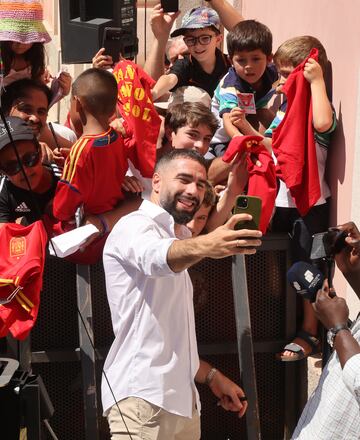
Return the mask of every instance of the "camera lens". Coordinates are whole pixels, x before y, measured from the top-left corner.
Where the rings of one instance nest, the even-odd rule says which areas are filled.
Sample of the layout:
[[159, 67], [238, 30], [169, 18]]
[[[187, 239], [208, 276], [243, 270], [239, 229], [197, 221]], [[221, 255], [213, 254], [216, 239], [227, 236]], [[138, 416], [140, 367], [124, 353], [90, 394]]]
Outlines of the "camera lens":
[[244, 209], [248, 207], [248, 199], [245, 197], [243, 197], [238, 199], [238, 206], [239, 208], [243, 208]]

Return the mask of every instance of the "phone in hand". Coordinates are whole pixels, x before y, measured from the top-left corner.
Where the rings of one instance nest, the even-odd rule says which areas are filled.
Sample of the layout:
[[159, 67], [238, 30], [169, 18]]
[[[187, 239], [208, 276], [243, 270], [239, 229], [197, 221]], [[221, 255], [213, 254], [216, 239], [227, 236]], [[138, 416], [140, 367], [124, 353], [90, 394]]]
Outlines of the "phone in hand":
[[252, 216], [252, 220], [247, 220], [238, 222], [235, 226], [235, 230], [244, 229], [259, 230], [260, 218], [261, 214], [262, 202], [261, 198], [255, 196], [241, 195], [236, 198], [235, 205], [233, 209], [233, 214], [238, 214], [242, 213], [245, 214], [249, 214]]
[[127, 59], [131, 59], [136, 55], [138, 47], [138, 41], [129, 30], [113, 27], [105, 27], [103, 34], [102, 45], [105, 49], [104, 55], [111, 55], [114, 64], [118, 63], [120, 59], [120, 55]]
[[179, 9], [179, 1], [177, 0], [161, 0], [161, 6], [164, 12], [177, 12]]

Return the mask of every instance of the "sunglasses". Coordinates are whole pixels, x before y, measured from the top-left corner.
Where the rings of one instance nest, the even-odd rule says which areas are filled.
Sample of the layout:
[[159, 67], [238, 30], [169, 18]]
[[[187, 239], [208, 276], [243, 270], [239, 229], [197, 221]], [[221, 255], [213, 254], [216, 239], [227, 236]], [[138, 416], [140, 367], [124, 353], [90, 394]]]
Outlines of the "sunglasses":
[[1, 164], [0, 167], [1, 171], [5, 174], [9, 176], [13, 176], [20, 172], [21, 170], [21, 165], [22, 164], [25, 168], [26, 167], [30, 168], [35, 166], [39, 163], [40, 157], [40, 152], [38, 151], [34, 151], [36, 152], [31, 152], [24, 154], [21, 158], [21, 164], [19, 162], [16, 160]]
[[194, 46], [198, 43], [201, 45], [208, 45], [211, 41], [214, 36], [215, 35], [202, 35], [198, 37], [184, 37], [183, 41], [184, 41], [187, 46], [190, 47]]

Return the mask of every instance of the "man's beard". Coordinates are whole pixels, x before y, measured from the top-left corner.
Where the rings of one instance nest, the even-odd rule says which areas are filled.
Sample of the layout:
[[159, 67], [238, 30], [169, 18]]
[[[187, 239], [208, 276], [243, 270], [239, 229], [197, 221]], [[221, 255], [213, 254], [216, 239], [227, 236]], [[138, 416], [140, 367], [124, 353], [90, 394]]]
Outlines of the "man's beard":
[[[192, 197], [193, 198], [186, 197], [176, 194], [172, 197], [167, 193], [167, 198], [162, 200], [161, 201], [161, 207], [165, 210], [173, 217], [176, 224], [184, 225], [191, 221], [194, 215], [200, 207], [200, 202], [198, 198]], [[194, 208], [190, 211], [182, 211], [178, 210], [176, 206], [179, 198], [190, 200], [194, 203]]]

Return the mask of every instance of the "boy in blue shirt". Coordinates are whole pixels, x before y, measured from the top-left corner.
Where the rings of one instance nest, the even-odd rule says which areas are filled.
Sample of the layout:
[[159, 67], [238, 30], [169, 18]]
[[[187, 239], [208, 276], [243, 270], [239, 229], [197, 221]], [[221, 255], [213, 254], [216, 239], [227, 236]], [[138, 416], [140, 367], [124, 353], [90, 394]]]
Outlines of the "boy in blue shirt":
[[227, 46], [232, 67], [220, 82], [215, 91], [212, 103], [212, 111], [219, 116], [221, 124], [212, 141], [211, 152], [216, 156], [222, 156], [228, 144], [233, 136], [241, 134], [245, 135], [254, 133], [245, 133], [237, 126], [233, 122], [234, 117], [248, 118], [251, 125], [257, 127], [259, 120], [268, 112], [263, 112], [262, 116], [258, 110], [265, 108], [274, 93], [274, 89], [278, 76], [275, 66], [270, 63], [272, 59], [272, 34], [268, 27], [254, 20], [244, 20], [236, 25], [229, 33], [227, 37]]

